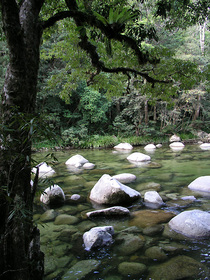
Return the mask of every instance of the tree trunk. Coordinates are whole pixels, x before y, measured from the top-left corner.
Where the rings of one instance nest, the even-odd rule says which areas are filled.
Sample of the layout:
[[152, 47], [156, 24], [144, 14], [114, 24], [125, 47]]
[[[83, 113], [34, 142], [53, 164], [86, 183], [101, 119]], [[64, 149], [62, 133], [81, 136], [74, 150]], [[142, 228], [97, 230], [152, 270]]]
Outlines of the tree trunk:
[[204, 47], [205, 45], [205, 34], [206, 22], [204, 22], [202, 26], [200, 23], [200, 45], [201, 53], [204, 57], [205, 51]]
[[148, 111], [148, 100], [146, 99], [144, 103], [144, 107], [145, 117], [145, 125], [148, 125], [149, 120]]
[[198, 93], [196, 106], [195, 110], [192, 120], [193, 122], [196, 121], [199, 116], [200, 110], [200, 103], [201, 97]]
[[1, 235], [0, 244], [0, 279], [16, 280], [43, 279], [43, 255], [40, 251], [39, 244], [39, 231], [33, 224], [33, 206], [34, 190], [30, 184], [31, 178], [31, 130], [30, 121], [34, 112], [35, 106], [37, 81], [39, 62], [39, 48], [41, 35], [38, 22], [38, 16], [40, 9], [41, 1], [24, 1], [20, 9], [17, 5], [15, 0], [1, 0], [0, 2], [2, 9], [2, 19], [9, 50], [9, 63], [6, 74], [5, 82], [2, 95], [1, 119], [3, 126], [1, 133], [3, 147], [0, 151], [0, 181], [1, 185], [0, 198], [0, 209], [1, 213], [0, 222], [0, 231]]

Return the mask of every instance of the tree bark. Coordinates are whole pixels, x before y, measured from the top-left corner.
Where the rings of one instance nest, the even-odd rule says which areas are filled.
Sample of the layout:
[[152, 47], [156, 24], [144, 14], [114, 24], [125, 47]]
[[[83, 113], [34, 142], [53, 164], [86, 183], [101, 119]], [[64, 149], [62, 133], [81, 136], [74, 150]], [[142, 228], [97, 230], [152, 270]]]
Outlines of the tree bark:
[[205, 52], [205, 48], [204, 50], [205, 44], [205, 34], [206, 22], [202, 23], [204, 24], [200, 24], [200, 45], [201, 53], [204, 57]]
[[40, 250], [39, 245], [39, 231], [33, 226], [33, 198], [34, 192], [30, 183], [31, 179], [31, 153], [30, 120], [34, 112], [37, 88], [37, 81], [39, 62], [39, 49], [41, 34], [38, 21], [39, 12], [43, 1], [23, 1], [21, 7], [18, 6], [15, 0], [0, 0], [2, 11], [2, 20], [9, 50], [9, 63], [6, 74], [2, 96], [1, 119], [3, 126], [1, 133], [3, 147], [0, 151], [0, 181], [1, 185], [0, 200], [0, 208], [1, 212], [0, 225], [0, 231], [1, 235], [0, 244], [0, 252], [1, 256], [0, 265], [0, 279], [19, 280], [43, 279], [43, 255]]
[[192, 122], [195, 122], [199, 116], [200, 111], [200, 107], [201, 105], [200, 104], [201, 98], [200, 94], [198, 94], [197, 99], [195, 111], [192, 119]]
[[148, 111], [148, 100], [147, 98], [144, 102], [144, 106], [145, 120], [145, 125], [148, 125], [149, 120]]

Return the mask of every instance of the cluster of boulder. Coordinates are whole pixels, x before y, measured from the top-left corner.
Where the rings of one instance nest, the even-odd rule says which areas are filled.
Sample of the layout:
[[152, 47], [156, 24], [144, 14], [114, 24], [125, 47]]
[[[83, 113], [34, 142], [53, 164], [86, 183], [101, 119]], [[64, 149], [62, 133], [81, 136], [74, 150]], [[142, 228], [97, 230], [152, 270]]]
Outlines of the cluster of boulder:
[[[176, 216], [174, 213], [168, 213], [163, 210], [150, 211], [144, 210], [135, 213], [131, 213], [128, 208], [123, 206], [131, 205], [135, 200], [141, 200], [148, 209], [158, 209], [165, 205], [165, 203], [159, 193], [155, 190], [146, 191], [143, 196], [137, 191], [126, 185], [135, 181], [136, 177], [134, 174], [126, 173], [111, 176], [104, 173], [91, 190], [89, 196], [89, 200], [94, 203], [100, 205], [102, 209], [89, 212], [86, 213], [86, 217], [90, 219], [94, 217], [129, 217], [132, 226], [132, 221], [138, 221], [139, 215], [146, 217], [146, 221], [148, 220], [147, 216], [148, 212], [150, 219], [154, 213], [154, 225], [150, 227], [150, 231], [155, 232], [163, 231], [163, 226], [158, 224], [162, 222], [167, 222], [167, 226], [164, 231], [166, 237], [172, 230], [175, 234], [179, 234], [187, 238], [197, 239], [210, 237], [210, 213], [196, 209], [182, 212]], [[121, 234], [116, 237], [113, 226], [105, 226], [101, 227], [93, 227], [88, 231], [83, 234], [83, 241], [85, 249], [89, 251], [95, 248], [100, 247], [109, 246], [115, 242], [122, 242], [118, 249], [122, 248], [124, 254], [131, 254], [132, 250], [144, 246], [144, 240], [138, 235], [131, 233]], [[43, 192], [39, 200], [45, 204], [57, 204], [65, 202], [65, 195], [62, 189], [57, 185], [52, 185]], [[127, 275], [129, 270], [131, 275], [135, 275], [143, 274], [147, 269], [144, 264], [132, 262], [124, 262], [119, 265], [118, 269], [122, 275]], [[210, 176], [203, 176], [196, 179], [187, 186], [193, 191], [210, 192]], [[66, 165], [75, 167], [76, 168], [91, 169], [96, 166], [80, 155], [75, 155], [66, 161]], [[127, 160], [132, 163], [136, 163], [147, 164], [151, 162], [151, 156], [136, 152], [128, 155]], [[154, 259], [155, 254], [163, 260], [167, 258], [165, 253], [158, 248], [151, 247], [152, 253], [148, 250], [145, 254], [152, 255]], [[185, 146], [175, 136], [171, 141], [170, 147], [177, 148], [182, 148]], [[117, 149], [132, 150], [133, 147], [127, 143], [122, 143], [114, 147]], [[38, 168], [40, 173], [44, 174], [42, 167], [46, 168], [46, 173], [51, 172], [46, 165], [42, 163]], [[150, 143], [144, 150], [153, 150], [158, 147]], [[81, 199], [78, 194], [74, 194], [71, 198], [73, 200]], [[193, 201], [194, 197], [183, 197], [183, 201], [184, 199]], [[193, 262], [193, 259], [186, 257], [187, 263]], [[160, 278], [155, 279], [165, 279], [160, 272]], [[170, 260], [164, 266], [170, 266]], [[181, 257], [177, 261], [178, 265], [181, 261]], [[145, 223], [145, 232], [148, 229]], [[184, 273], [184, 277], [190, 276]], [[134, 249], [131, 244], [135, 244]], [[174, 280], [179, 278], [170, 278]], [[157, 278], [157, 270], [155, 274]]]

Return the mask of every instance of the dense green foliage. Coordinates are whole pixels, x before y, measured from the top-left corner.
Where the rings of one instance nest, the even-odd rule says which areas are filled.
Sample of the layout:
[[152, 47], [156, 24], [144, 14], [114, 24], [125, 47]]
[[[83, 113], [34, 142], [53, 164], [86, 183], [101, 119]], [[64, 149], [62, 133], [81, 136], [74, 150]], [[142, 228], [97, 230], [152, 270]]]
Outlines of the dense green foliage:
[[[88, 147], [95, 146], [92, 142], [102, 136], [111, 135], [110, 147], [113, 139], [112, 135], [119, 137], [131, 137], [136, 136], [155, 138], [174, 133], [192, 133], [196, 130], [203, 130], [209, 133], [209, 65], [209, 34], [207, 26], [207, 16], [198, 12], [205, 9], [206, 2], [198, 2], [193, 14], [188, 13], [192, 3], [185, 3], [173, 1], [157, 1], [158, 5], [152, 1], [125, 1], [125, 8], [120, 8], [121, 1], [109, 1], [92, 1], [88, 4], [84, 1], [78, 1], [82, 10], [90, 10], [94, 8], [96, 16], [105, 24], [115, 24], [125, 34], [137, 40], [151, 60], [155, 58], [160, 59], [159, 63], [151, 64], [149, 63], [141, 67], [141, 71], [148, 71], [152, 77], [161, 80], [167, 78], [169, 82], [150, 84], [144, 78], [133, 73], [108, 73], [94, 69], [85, 51], [78, 47], [81, 31], [72, 20], [66, 20], [44, 34], [44, 39], [41, 54], [41, 65], [39, 78], [38, 110], [58, 136], [60, 145], [69, 145], [75, 147]], [[125, 44], [121, 45], [118, 41], [101, 36], [100, 32], [95, 27], [85, 31], [92, 43], [97, 42], [97, 50], [106, 63], [106, 68], [114, 65], [128, 67], [137, 67], [137, 61]], [[202, 52], [200, 38], [203, 24], [206, 38], [203, 43], [205, 52]], [[181, 12], [184, 17], [176, 17]]]

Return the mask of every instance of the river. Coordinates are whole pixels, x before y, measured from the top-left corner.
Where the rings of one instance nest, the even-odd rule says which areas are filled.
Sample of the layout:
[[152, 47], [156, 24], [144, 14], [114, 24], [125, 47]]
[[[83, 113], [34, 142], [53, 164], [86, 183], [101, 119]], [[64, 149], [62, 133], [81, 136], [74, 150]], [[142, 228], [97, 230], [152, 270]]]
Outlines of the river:
[[[210, 150], [203, 150], [197, 145], [187, 145], [180, 151], [174, 151], [167, 144], [152, 151], [145, 151], [143, 147], [136, 147], [131, 151], [117, 151], [113, 149], [96, 149], [55, 151], [54, 155], [58, 161], [54, 162], [48, 157], [49, 151], [34, 153], [33, 158], [37, 163], [45, 161], [55, 170], [55, 174], [40, 183], [41, 187], [36, 197], [34, 208], [34, 219], [41, 231], [41, 248], [45, 254], [45, 280], [74, 279], [108, 280], [145, 279], [161, 279], [160, 273], [166, 264], [180, 256], [190, 257], [200, 265], [200, 272], [199, 276], [190, 275], [189, 271], [184, 273], [186, 279], [210, 279], [210, 240], [190, 240], [186, 239], [180, 240], [171, 238], [163, 234], [161, 230], [149, 235], [144, 226], [139, 226], [132, 217], [113, 219], [102, 218], [98, 219], [87, 219], [85, 213], [101, 207], [92, 203], [88, 199], [90, 191], [103, 174], [115, 175], [122, 173], [131, 173], [136, 175], [136, 181], [125, 185], [139, 191], [143, 197], [130, 205], [125, 206], [133, 213], [145, 210], [151, 211], [155, 209], [148, 208], [144, 203], [143, 196], [146, 190], [155, 189], [165, 201], [165, 205], [158, 209], [176, 214], [187, 210], [198, 209], [210, 212], [210, 193], [199, 193], [189, 190], [187, 186], [197, 177], [210, 175]], [[96, 226], [105, 226], [110, 225], [114, 227], [115, 234], [113, 245], [89, 251], [85, 250], [82, 237], [83, 233]], [[73, 194], [79, 194], [83, 199], [77, 203], [68, 202], [61, 206], [52, 208], [39, 202], [40, 192], [52, 184], [58, 184], [68, 198]], [[143, 240], [143, 246], [135, 251], [127, 252], [125, 248], [121, 248], [117, 234], [124, 232], [135, 234], [131, 230], [136, 230], [135, 235]], [[73, 170], [66, 166], [65, 161], [76, 154], [80, 154], [90, 162], [95, 164], [95, 168], [91, 170], [84, 170], [80, 168]], [[140, 152], [151, 156], [151, 164], [140, 166], [132, 164], [127, 160], [127, 156], [134, 152]], [[98, 260], [97, 266], [81, 278], [74, 273], [77, 264], [83, 264], [82, 260]], [[128, 274], [119, 266], [130, 262], [143, 264], [145, 268], [141, 274], [133, 273]], [[71, 224], [67, 223], [55, 224], [56, 217], [65, 214], [78, 218]], [[186, 204], [181, 200], [182, 196], [193, 196], [197, 199]], [[153, 258], [149, 253], [149, 248], [156, 248], [160, 254]], [[46, 219], [45, 212], [51, 210], [50, 217]], [[157, 223], [164, 228], [167, 222]], [[184, 279], [174, 274], [173, 279]], [[154, 226], [148, 221], [147, 228]], [[175, 262], [171, 269], [177, 269]], [[171, 276], [167, 277], [163, 279], [172, 280]], [[88, 269], [84, 265], [84, 270]], [[154, 278], [149, 278], [151, 274]]]

